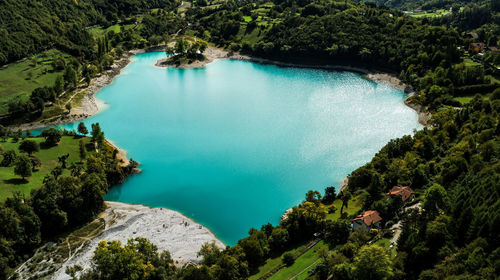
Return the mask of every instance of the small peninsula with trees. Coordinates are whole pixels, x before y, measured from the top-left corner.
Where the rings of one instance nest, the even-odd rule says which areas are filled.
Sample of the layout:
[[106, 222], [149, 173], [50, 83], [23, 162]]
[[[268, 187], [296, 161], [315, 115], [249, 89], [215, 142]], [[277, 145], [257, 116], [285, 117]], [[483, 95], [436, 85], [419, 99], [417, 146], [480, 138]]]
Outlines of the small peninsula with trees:
[[[392, 279], [434, 280], [457, 279], [498, 279], [500, 268], [500, 0], [457, 1], [311, 0], [236, 1], [226, 0], [119, 0], [37, 1], [9, 0], [0, 2], [0, 273], [0, 279], [51, 279], [57, 272], [64, 279]], [[165, 51], [170, 56], [156, 65], [198, 69], [218, 58], [239, 59], [288, 66], [335, 69], [382, 75], [382, 81], [400, 87], [409, 95], [405, 102], [418, 112], [426, 115], [424, 128], [410, 135], [390, 140], [368, 162], [351, 172], [342, 186], [325, 186], [324, 191], [310, 190], [301, 203], [286, 211], [279, 224], [267, 224], [252, 229], [233, 246], [225, 246], [207, 229], [176, 212], [147, 207], [105, 204], [104, 195], [137, 171], [138, 163], [125, 157], [105, 136], [98, 122], [88, 127], [82, 122], [74, 132], [52, 126], [79, 121], [97, 113], [102, 106], [92, 95], [113, 81], [134, 54], [147, 51]], [[189, 246], [191, 262], [181, 263], [172, 253], [155, 243], [161, 241], [131, 235], [125, 240], [96, 240], [116, 223], [132, 223], [146, 215], [159, 217], [154, 225], [165, 228], [165, 219], [175, 220], [177, 227], [170, 232], [179, 237], [183, 227], [201, 231], [185, 237], [204, 242]], [[78, 262], [69, 262], [75, 252], [84, 249], [90, 242], [96, 246]], [[119, 220], [120, 213], [134, 216], [133, 220]], [[195, 245], [200, 248], [195, 258], [192, 250]], [[31, 133], [35, 128], [44, 128], [38, 133]]]
[[166, 59], [156, 63], [157, 66], [165, 66], [172, 65], [183, 68], [188, 67], [198, 67], [197, 64], [193, 65], [193, 63], [200, 61], [202, 62], [207, 59], [203, 54], [207, 47], [207, 43], [203, 41], [197, 41], [191, 42], [183, 38], [181, 38], [176, 40], [174, 46], [167, 46], [165, 52], [170, 56]]

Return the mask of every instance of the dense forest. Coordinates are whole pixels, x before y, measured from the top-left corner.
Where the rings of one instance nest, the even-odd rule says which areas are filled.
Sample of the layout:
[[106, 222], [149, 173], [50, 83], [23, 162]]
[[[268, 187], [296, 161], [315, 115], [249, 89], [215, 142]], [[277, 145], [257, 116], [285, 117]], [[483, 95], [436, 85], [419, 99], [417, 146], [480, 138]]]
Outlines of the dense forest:
[[116, 0], [111, 1], [95, 0], [63, 1], [52, 1], [44, 0], [34, 1], [20, 0], [12, 1], [0, 1], [0, 42], [2, 46], [0, 50], [0, 65], [14, 61], [50, 48], [55, 47], [77, 56], [91, 57], [94, 44], [93, 39], [87, 31], [88, 27], [95, 25], [108, 26], [120, 20], [125, 20], [129, 17], [154, 8], [163, 8], [172, 9], [179, 4], [175, 0], [126, 0], [122, 1]]
[[[52, 47], [71, 54], [72, 58], [57, 65], [65, 73], [55, 85], [34, 90], [28, 100], [14, 102], [9, 107], [12, 119], [29, 119], [40, 116], [46, 101], [54, 101], [60, 92], [73, 89], [81, 78], [89, 79], [107, 67], [126, 50], [162, 44], [175, 34], [198, 37], [220, 47], [256, 56], [293, 62], [350, 65], [392, 72], [418, 92], [409, 101], [433, 113], [428, 127], [412, 135], [392, 140], [376, 154], [370, 162], [351, 173], [347, 189], [339, 193], [329, 186], [323, 195], [314, 190], [278, 225], [266, 224], [260, 229], [250, 229], [249, 236], [221, 252], [214, 244], [206, 244], [199, 253], [204, 258], [201, 264], [176, 268], [168, 252], [161, 253], [145, 239], [132, 240], [127, 244], [102, 242], [94, 254], [94, 267], [80, 275], [80, 279], [121, 279], [129, 276], [134, 279], [247, 279], [269, 258], [275, 258], [291, 248], [320, 236], [330, 249], [322, 253], [322, 261], [309, 273], [312, 279], [496, 279], [500, 273], [500, 124], [499, 53], [492, 51], [477, 52], [470, 48], [471, 43], [481, 43], [489, 47], [498, 47], [500, 39], [500, 1], [368, 1], [368, 5], [355, 1], [298, 0], [250, 1], [196, 1], [182, 16], [172, 12], [181, 3], [174, 1], [20, 1], [0, 1], [0, 64], [8, 63]], [[0, 261], [4, 277], [45, 239], [87, 221], [102, 208], [102, 194], [123, 176], [112, 157], [88, 158], [85, 167], [71, 176], [51, 177], [29, 198], [15, 196], [2, 204]], [[388, 228], [399, 221], [403, 227], [396, 247], [396, 255], [391, 258], [383, 247], [367, 244], [376, 232], [361, 230], [351, 231], [350, 224], [353, 216], [344, 211], [352, 197], [358, 197], [364, 210], [377, 210], [384, 219], [382, 227]], [[384, 196], [395, 185], [407, 185], [420, 194], [413, 203], [420, 203], [423, 210], [401, 211], [401, 201]], [[117, 22], [134, 24], [141, 19], [140, 27], [108, 33], [97, 40], [88, 33], [88, 27], [95, 25], [106, 27]], [[449, 13], [433, 17], [415, 18], [393, 8], [408, 10], [452, 9]], [[340, 218], [332, 221], [326, 218], [331, 211], [340, 211]], [[334, 209], [333, 200], [342, 200], [342, 209]], [[283, 263], [293, 263], [295, 257], [284, 255]]]

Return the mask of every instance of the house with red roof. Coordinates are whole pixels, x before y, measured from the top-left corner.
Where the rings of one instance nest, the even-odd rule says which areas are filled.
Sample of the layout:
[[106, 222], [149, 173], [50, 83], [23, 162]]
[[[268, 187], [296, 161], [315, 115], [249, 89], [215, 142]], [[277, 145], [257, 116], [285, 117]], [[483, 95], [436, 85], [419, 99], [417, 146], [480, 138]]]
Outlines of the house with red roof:
[[497, 47], [491, 46], [487, 48], [489, 49], [488, 50], [492, 52], [498, 52], [499, 50]]
[[482, 52], [485, 50], [485, 44], [483, 43], [470, 43], [469, 48], [470, 51], [475, 52], [477, 53]]
[[382, 220], [382, 219], [377, 211], [372, 210], [368, 210], [359, 215], [354, 219], [353, 218], [351, 226], [353, 230], [361, 226], [367, 227], [365, 228], [379, 227]]
[[413, 198], [415, 192], [409, 187], [407, 186], [396, 186], [392, 188], [390, 192], [387, 193], [388, 196], [400, 196], [402, 201], [404, 202], [410, 198]]

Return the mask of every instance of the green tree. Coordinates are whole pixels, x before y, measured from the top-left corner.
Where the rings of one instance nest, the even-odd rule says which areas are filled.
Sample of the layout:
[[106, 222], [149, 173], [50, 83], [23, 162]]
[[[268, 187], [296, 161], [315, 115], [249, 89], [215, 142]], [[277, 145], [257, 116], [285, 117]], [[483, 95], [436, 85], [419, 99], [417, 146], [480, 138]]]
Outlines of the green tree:
[[45, 138], [45, 145], [50, 146], [54, 146], [58, 144], [61, 139], [62, 135], [62, 133], [58, 130], [54, 128], [50, 128], [48, 129], [43, 131], [41, 135], [41, 136]]
[[61, 176], [63, 172], [63, 168], [61, 166], [57, 166], [51, 171], [51, 175], [56, 179], [58, 179], [60, 175]]
[[384, 248], [377, 245], [372, 245], [370, 246], [363, 246], [359, 251], [354, 261], [354, 273], [357, 279], [375, 280], [379, 280], [388, 279], [392, 276], [391, 266], [391, 262], [387, 253]]
[[180, 278], [178, 279], [187, 280], [207, 280], [214, 279], [213, 275], [211, 271], [208, 266], [204, 265], [199, 266], [199, 267], [195, 265], [188, 265], [188, 266], [182, 269]]
[[58, 76], [56, 79], [54, 87], [54, 90], [56, 94], [61, 94], [64, 90], [64, 80], [63, 76]]
[[15, 142], [17, 142], [19, 139], [20, 138], [22, 137], [22, 131], [19, 129], [12, 134], [13, 140]]
[[15, 174], [21, 176], [24, 181], [26, 177], [30, 177], [32, 174], [32, 165], [31, 161], [29, 157], [25, 155], [20, 155], [16, 160], [14, 171]]
[[7, 134], [7, 128], [6, 128], [0, 124], [0, 137], [3, 139], [4, 143], [6, 138], [5, 137]]
[[328, 204], [333, 203], [336, 198], [336, 191], [335, 187], [331, 186], [326, 188], [325, 189], [325, 193], [323, 197], [323, 203]]
[[440, 212], [438, 211], [447, 209], [448, 203], [448, 199], [446, 190], [442, 186], [438, 184], [433, 184], [425, 193], [423, 202], [422, 206], [428, 214], [436, 215]]
[[75, 70], [72, 65], [67, 65], [69, 66], [65, 69], [64, 78], [66, 85], [67, 86], [76, 87], [77, 83], [77, 74]]
[[350, 222], [346, 220], [328, 220], [325, 222], [324, 237], [325, 241], [331, 244], [337, 245], [342, 244], [346, 242], [349, 236], [351, 230], [350, 226]]
[[320, 193], [317, 191], [309, 190], [306, 194], [306, 200], [307, 202], [311, 202], [317, 204], [321, 201], [322, 198]]
[[334, 279], [339, 280], [354, 280], [353, 272], [354, 268], [352, 264], [348, 263], [342, 263], [340, 264], [334, 265], [331, 272]]
[[92, 139], [92, 141], [98, 145], [99, 146], [101, 146], [104, 140], [104, 132], [102, 132], [100, 127], [99, 123], [96, 123], [91, 125], [92, 129], [91, 133]]
[[99, 279], [142, 279], [146, 280], [161, 279], [173, 279], [176, 269], [170, 254], [166, 251], [160, 254], [157, 251], [157, 247], [144, 238], [138, 238], [134, 239], [130, 239], [124, 247], [120, 241], [101, 241], [94, 252], [92, 269], [84, 274], [81, 278], [101, 280]]
[[341, 193], [341, 197], [342, 203], [340, 212], [341, 214], [343, 213], [343, 209], [344, 207], [348, 208], [348, 203], [352, 196], [350, 192], [346, 190], [345, 190]]
[[291, 266], [295, 261], [295, 257], [294, 259], [293, 253], [289, 252], [287, 252], [283, 255], [282, 260], [283, 264], [287, 265], [285, 266]]
[[40, 147], [39, 146], [38, 142], [37, 142], [33, 140], [25, 140], [21, 142], [19, 146], [19, 150], [22, 152], [26, 152], [27, 153], [31, 156], [34, 152], [38, 152]]
[[182, 55], [186, 53], [187, 51], [188, 45], [189, 45], [187, 41], [186, 40], [181, 38], [182, 39], [178, 39], [175, 44], [175, 54], [178, 55]]
[[269, 241], [268, 241], [270, 246], [273, 251], [280, 251], [284, 249], [289, 240], [289, 236], [288, 231], [284, 228], [283, 228], [279, 226], [272, 230], [271, 236], [269, 237]]
[[4, 152], [3, 153], [3, 158], [1, 163], [0, 164], [1, 166], [8, 167], [15, 163], [17, 156], [16, 152], [13, 150], [8, 150]]
[[83, 140], [84, 139], [80, 139], [79, 144], [79, 155], [82, 163], [85, 158], [86, 158], [87, 154], [85, 144]]
[[200, 250], [197, 255], [202, 257], [202, 264], [203, 264], [207, 266], [211, 266], [215, 264], [218, 260], [222, 254], [220, 248], [216, 245], [215, 241], [211, 241], [213, 242], [207, 242], [203, 244]]
[[80, 122], [77, 129], [78, 133], [79, 133], [83, 136], [88, 134], [88, 130], [84, 123], [82, 122]]
[[38, 170], [42, 165], [42, 163], [40, 159], [33, 155], [31, 156], [30, 157], [30, 158], [32, 166], [32, 171], [34, 172]]
[[79, 197], [82, 199], [82, 208], [83, 216], [82, 220], [87, 220], [97, 215], [100, 211], [104, 209], [104, 202], [103, 195], [107, 193], [108, 189], [108, 184], [105, 178], [101, 178], [98, 174], [93, 173], [85, 177], [82, 184]]

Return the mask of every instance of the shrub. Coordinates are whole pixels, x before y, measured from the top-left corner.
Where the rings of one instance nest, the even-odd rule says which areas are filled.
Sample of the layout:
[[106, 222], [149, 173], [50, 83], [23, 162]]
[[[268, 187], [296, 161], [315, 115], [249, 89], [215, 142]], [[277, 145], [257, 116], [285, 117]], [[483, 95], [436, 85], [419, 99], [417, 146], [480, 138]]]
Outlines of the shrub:
[[500, 88], [498, 88], [494, 90], [491, 97], [489, 98], [492, 100], [500, 100]]
[[282, 262], [287, 266], [291, 266], [295, 261], [295, 259], [292, 253], [291, 252], [287, 252], [283, 255], [282, 260]]

